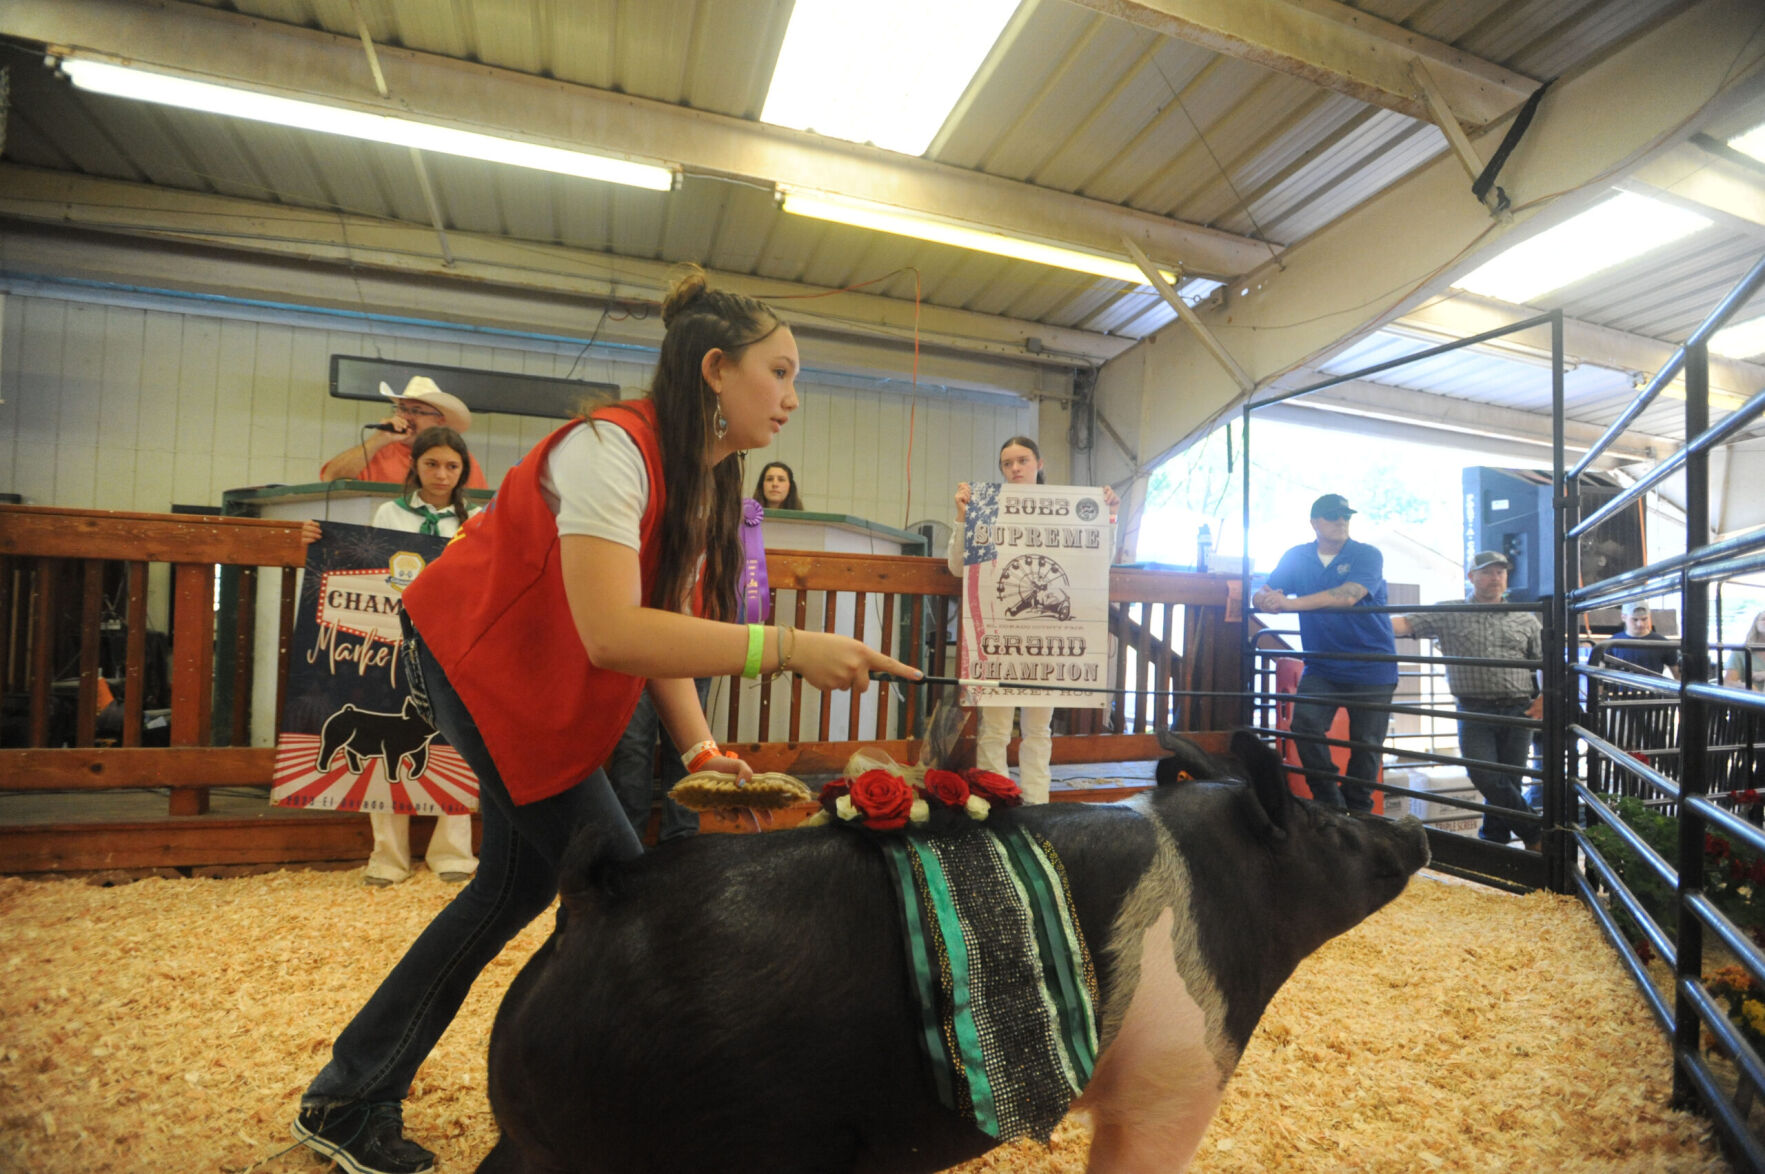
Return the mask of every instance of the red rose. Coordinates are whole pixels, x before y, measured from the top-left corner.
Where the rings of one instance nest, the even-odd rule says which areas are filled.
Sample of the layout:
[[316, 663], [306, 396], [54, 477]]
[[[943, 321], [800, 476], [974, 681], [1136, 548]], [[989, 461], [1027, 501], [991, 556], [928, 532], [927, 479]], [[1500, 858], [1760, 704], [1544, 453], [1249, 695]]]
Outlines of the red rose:
[[1017, 806], [1022, 804], [1022, 794], [1018, 785], [1006, 776], [978, 769], [972, 769], [962, 773], [972, 792], [995, 806]]
[[956, 772], [934, 769], [927, 771], [924, 780], [926, 791], [929, 797], [945, 807], [963, 809], [970, 795], [970, 785]]
[[893, 830], [904, 826], [909, 818], [915, 798], [915, 791], [900, 777], [879, 768], [861, 774], [850, 781], [850, 796], [854, 805], [863, 816], [866, 826], [878, 830]]
[[821, 807], [831, 814], [838, 815], [835, 806], [839, 797], [849, 794], [850, 786], [847, 780], [840, 778], [828, 782], [822, 786], [818, 799]]
[[1720, 837], [1707, 833], [1705, 841], [1705, 854], [1720, 859], [1727, 855], [1730, 848], [1729, 843]]

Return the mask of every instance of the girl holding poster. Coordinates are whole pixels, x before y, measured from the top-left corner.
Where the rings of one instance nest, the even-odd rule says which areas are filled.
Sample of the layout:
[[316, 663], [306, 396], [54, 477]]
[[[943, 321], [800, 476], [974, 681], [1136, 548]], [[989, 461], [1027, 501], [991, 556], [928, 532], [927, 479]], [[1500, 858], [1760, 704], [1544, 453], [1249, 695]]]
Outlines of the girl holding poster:
[[[848, 637], [736, 621], [742, 451], [768, 446], [797, 407], [798, 346], [772, 309], [749, 297], [712, 289], [694, 266], [669, 289], [660, 310], [665, 332], [649, 396], [604, 407], [553, 432], [507, 473], [492, 504], [404, 592], [412, 692], [427, 699], [435, 724], [479, 776], [482, 832], [478, 873], [418, 938], [334, 1044], [331, 1060], [303, 1094], [295, 1138], [353, 1171], [418, 1174], [433, 1168], [433, 1154], [403, 1136], [402, 1102], [421, 1063], [452, 1019], [481, 969], [556, 896], [565, 847], [579, 830], [632, 859], [643, 851], [601, 770], [647, 683], [661, 721], [692, 771], [715, 770], [746, 780], [753, 772], [714, 742], [691, 678], [792, 670], [820, 690], [864, 689], [873, 670], [916, 680], [923, 674]], [[689, 614], [701, 557], [700, 617]]]
[[[444, 425], [424, 429], [413, 438], [401, 497], [386, 500], [377, 510], [370, 524], [377, 528], [451, 538], [474, 511], [468, 509], [465, 497], [466, 470], [473, 467], [468, 447], [458, 432]], [[377, 810], [369, 812], [374, 844], [363, 876], [364, 885], [382, 887], [405, 881], [412, 874], [408, 814]], [[425, 862], [444, 881], [457, 884], [468, 880], [479, 864], [473, 854], [470, 814], [439, 814], [426, 851]], [[321, 538], [320, 523], [311, 519], [303, 524], [303, 541], [309, 545]]]
[[[1009, 777], [1007, 749], [1015, 718], [1022, 732], [1019, 750], [1019, 785], [1026, 803], [1047, 803], [1051, 790], [1052, 706], [980, 706], [976, 750], [978, 768]], [[1044, 466], [1035, 440], [1015, 435], [1002, 444], [998, 459], [1002, 480], [1009, 485], [1045, 484]], [[954, 496], [956, 519], [947, 553], [948, 570], [959, 577], [964, 573], [964, 524], [972, 494], [970, 483], [959, 483]], [[1119, 500], [1112, 488], [1105, 486], [1102, 493], [1113, 525]]]
[[[468, 448], [460, 434], [447, 426], [425, 428], [411, 443], [411, 468], [406, 472], [402, 497], [387, 500], [377, 510], [370, 524], [379, 528], [451, 538], [470, 514], [464, 495], [466, 470], [472, 467]], [[410, 815], [376, 811], [369, 813], [375, 842], [363, 877], [369, 886], [387, 886], [409, 878], [412, 868], [409, 834]], [[449, 884], [468, 880], [479, 864], [473, 854], [471, 815], [438, 815], [424, 858], [430, 869]]]

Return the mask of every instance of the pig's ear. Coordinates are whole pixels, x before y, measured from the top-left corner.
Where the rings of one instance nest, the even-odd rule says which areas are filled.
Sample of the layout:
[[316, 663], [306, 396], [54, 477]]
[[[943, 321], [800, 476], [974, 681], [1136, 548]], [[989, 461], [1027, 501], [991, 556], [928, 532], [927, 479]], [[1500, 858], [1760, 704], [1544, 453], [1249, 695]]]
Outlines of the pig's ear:
[[1191, 740], [1168, 730], [1157, 730], [1158, 744], [1170, 755], [1157, 764], [1156, 777], [1159, 783], [1180, 781], [1184, 778], [1202, 780], [1225, 778], [1229, 774], [1216, 759]]
[[1282, 764], [1275, 752], [1247, 729], [1233, 732], [1229, 750], [1244, 764], [1247, 781], [1258, 804], [1274, 829], [1284, 835], [1295, 802], [1286, 784]]

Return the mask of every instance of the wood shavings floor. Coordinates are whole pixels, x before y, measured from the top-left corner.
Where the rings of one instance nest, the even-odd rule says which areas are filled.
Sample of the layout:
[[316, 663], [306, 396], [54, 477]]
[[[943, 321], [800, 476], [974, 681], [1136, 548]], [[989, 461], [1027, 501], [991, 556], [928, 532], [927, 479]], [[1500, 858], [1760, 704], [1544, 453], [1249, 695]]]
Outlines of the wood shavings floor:
[[[1589, 918], [1574, 899], [1541, 894], [1520, 898], [1421, 876], [1396, 903], [1306, 961], [1275, 999], [1255, 1035], [1191, 1169], [1198, 1174], [1549, 1170], [1556, 1174], [1679, 1174], [1727, 1170], [1699, 1118], [1668, 1110], [1670, 1050]], [[281, 1155], [301, 1089], [327, 1058], [331, 1040], [413, 936], [455, 891], [426, 872], [393, 889], [364, 889], [358, 871], [290, 871], [224, 880], [153, 879], [107, 888], [72, 880], [0, 879], [0, 1170], [55, 1174], [156, 1171], [317, 1172], [320, 1162], [302, 1150]], [[421, 1071], [405, 1114], [410, 1135], [436, 1150], [446, 1174], [472, 1170], [497, 1136], [482, 1089], [488, 1033], [501, 992], [550, 927], [549, 915], [531, 925], [482, 977], [461, 1014]], [[1022, 1143], [958, 1168], [964, 1172], [1082, 1172], [1089, 1133], [1071, 1117], [1048, 1149]]]

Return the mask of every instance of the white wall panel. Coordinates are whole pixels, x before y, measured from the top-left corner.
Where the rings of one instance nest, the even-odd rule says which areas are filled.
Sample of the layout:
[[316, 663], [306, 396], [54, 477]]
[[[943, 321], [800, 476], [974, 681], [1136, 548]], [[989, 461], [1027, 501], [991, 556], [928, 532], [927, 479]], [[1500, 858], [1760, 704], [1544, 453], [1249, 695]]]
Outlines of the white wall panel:
[[[315, 482], [320, 464], [360, 439], [362, 426], [388, 414], [380, 404], [329, 397], [328, 358], [336, 353], [615, 383], [629, 396], [647, 386], [654, 360], [643, 351], [583, 355], [581, 345], [464, 334], [452, 340], [435, 330], [365, 333], [277, 315], [258, 322], [232, 311], [226, 316], [13, 294], [7, 299], [0, 370], [0, 490], [21, 493], [29, 504], [165, 512], [172, 504], [219, 505], [224, 490], [252, 485]], [[761, 465], [775, 457], [794, 467], [808, 509], [868, 518], [889, 525], [949, 514], [954, 484], [990, 475], [999, 443], [1014, 433], [1036, 434], [1036, 405], [1007, 397], [950, 398], [932, 391], [913, 399], [896, 380], [885, 387], [817, 380], [812, 372], [799, 385], [802, 407], [772, 447], [751, 454], [743, 487], [750, 490]], [[493, 483], [553, 427], [552, 421], [479, 412], [466, 439]]]

